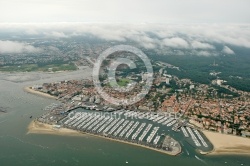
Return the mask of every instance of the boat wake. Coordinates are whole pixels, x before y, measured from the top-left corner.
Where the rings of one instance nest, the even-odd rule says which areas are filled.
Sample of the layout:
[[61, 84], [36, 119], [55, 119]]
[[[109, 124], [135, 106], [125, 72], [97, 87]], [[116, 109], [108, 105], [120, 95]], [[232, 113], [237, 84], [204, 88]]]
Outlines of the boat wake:
[[186, 150], [187, 155], [189, 155], [189, 152]]
[[203, 163], [207, 165], [207, 163], [203, 160], [199, 158], [199, 157], [195, 155], [195, 158]]
[[12, 136], [8, 135], [7, 135], [3, 137], [9, 137], [17, 140], [22, 143], [27, 144], [38, 147], [44, 149], [48, 149], [50, 148], [42, 145], [36, 144], [29, 142], [23, 140], [17, 137]]
[[7, 120], [4, 120], [0, 122], [0, 124], [5, 122]]

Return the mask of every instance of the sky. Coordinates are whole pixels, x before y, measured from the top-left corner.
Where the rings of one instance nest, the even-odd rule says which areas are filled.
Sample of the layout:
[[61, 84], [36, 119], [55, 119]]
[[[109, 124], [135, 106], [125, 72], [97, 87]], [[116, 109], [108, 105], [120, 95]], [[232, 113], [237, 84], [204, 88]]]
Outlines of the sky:
[[[199, 56], [216, 56], [221, 54], [234, 55], [235, 53], [232, 46], [250, 48], [250, 0], [0, 0], [0, 53], [11, 53], [34, 52], [42, 51], [42, 48], [37, 48], [30, 43], [19, 41], [23, 36], [27, 36], [31, 38], [41, 37], [61, 40], [62, 39], [89, 34], [104, 40], [121, 42], [132, 41], [147, 49], [161, 50], [165, 54], [175, 54], [184, 55], [190, 52]], [[223, 46], [220, 50], [216, 50], [216, 43]], [[52, 47], [52, 51], [57, 49]]]
[[128, 23], [205, 23], [250, 23], [250, 0], [153, 0], [155, 1], [149, 0], [0, 0], [0, 23], [24, 23], [57, 22], [90, 22], [94, 23], [101, 22], [109, 22], [113, 23], [117, 22]]

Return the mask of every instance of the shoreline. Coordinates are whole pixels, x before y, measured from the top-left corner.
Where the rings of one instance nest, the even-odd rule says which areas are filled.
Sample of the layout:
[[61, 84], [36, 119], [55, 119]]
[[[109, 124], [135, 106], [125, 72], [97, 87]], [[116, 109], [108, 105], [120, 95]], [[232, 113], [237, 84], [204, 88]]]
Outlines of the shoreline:
[[[250, 155], [250, 139], [242, 137], [231, 135], [223, 134], [205, 130], [201, 130], [203, 133], [212, 144], [214, 149], [208, 152], [198, 151], [203, 155], [211, 155], [209, 156], [216, 155]], [[88, 135], [96, 137], [103, 138], [108, 140], [113, 141], [124, 143], [135, 146], [145, 148], [169, 155], [175, 156], [181, 153], [181, 150], [180, 152], [176, 154], [170, 153], [166, 151], [161, 150], [146, 146], [139, 144], [111, 138], [100, 135], [96, 135], [91, 133], [82, 132], [66, 128], [55, 129], [52, 125], [47, 124], [36, 121], [32, 121], [29, 125], [27, 134], [46, 134], [68, 136], [81, 136]], [[23, 87], [24, 91], [35, 95], [44, 97], [52, 99], [57, 99], [56, 97], [42, 92], [33, 90], [31, 87]]]
[[49, 94], [34, 90], [30, 87], [24, 87], [23, 89], [25, 92], [39, 96], [40, 96], [52, 99], [57, 99], [57, 97], [50, 95]]
[[176, 154], [170, 153], [169, 152], [154, 148], [147, 146], [146, 146], [139, 144], [130, 142], [117, 139], [115, 139], [99, 135], [91, 134], [92, 133], [81, 132], [81, 133], [89, 135], [96, 137], [103, 138], [101, 139], [106, 139], [112, 141], [118, 142], [130, 145], [144, 148], [158, 152], [169, 155], [174, 156], [176, 156], [182, 152], [180, 150], [180, 152]]
[[83, 136], [85, 135], [77, 131], [69, 129], [63, 128], [57, 129], [55, 128], [51, 125], [43, 123], [33, 120], [32, 120], [28, 126], [27, 130], [28, 130], [26, 134], [46, 134], [53, 135], [70, 136]]
[[74, 130], [65, 128], [55, 129], [54, 129], [52, 125], [47, 124], [36, 121], [33, 120], [29, 125], [28, 128], [27, 134], [48, 134], [52, 135], [71, 136], [85, 136], [87, 135], [104, 139], [112, 141], [114, 141], [127, 144], [130, 145], [144, 148], [165, 154], [173, 156], [176, 156], [182, 152], [180, 150], [180, 152], [176, 154], [170, 153], [166, 151], [161, 150], [146, 146], [143, 145], [116, 139], [111, 138], [99, 135], [97, 135], [85, 132], [81, 132]]
[[239, 137], [239, 136], [223, 134], [205, 130], [201, 130], [203, 133], [212, 144], [213, 146], [213, 150], [209, 152], [204, 152], [200, 151], [201, 154], [206, 155], [246, 155], [250, 155], [250, 140], [249, 138]]

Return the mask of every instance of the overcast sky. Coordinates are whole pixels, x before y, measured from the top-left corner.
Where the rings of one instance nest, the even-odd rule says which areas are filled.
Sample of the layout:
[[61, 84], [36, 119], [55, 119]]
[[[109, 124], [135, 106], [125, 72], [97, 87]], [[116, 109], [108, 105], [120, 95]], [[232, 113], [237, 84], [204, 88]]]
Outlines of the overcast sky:
[[250, 0], [0, 0], [0, 23], [26, 22], [106, 22], [138, 23], [250, 23]]
[[[38, 52], [44, 48], [38, 48], [29, 43], [16, 41], [23, 35], [30, 36], [31, 38], [41, 36], [56, 39], [68, 38], [76, 36], [82, 36], [89, 34], [108, 41], [116, 41], [120, 42], [133, 41], [145, 48], [159, 50], [167, 54], [176, 54], [185, 55], [184, 50], [200, 56], [207, 56], [223, 54], [235, 54], [232, 46], [237, 46], [250, 48], [250, 0], [0, 0], [0, 32], [4, 37], [3, 41], [0, 38], [0, 53]], [[220, 50], [216, 50], [216, 43], [223, 46]], [[176, 52], [171, 52], [173, 48]], [[150, 35], [148, 32], [155, 35]]]

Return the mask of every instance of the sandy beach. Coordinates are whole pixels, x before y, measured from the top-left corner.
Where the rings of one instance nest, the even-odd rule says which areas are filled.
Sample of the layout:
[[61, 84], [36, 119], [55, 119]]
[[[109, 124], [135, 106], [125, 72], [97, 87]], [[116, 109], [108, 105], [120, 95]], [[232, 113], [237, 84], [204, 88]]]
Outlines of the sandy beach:
[[203, 130], [205, 131], [202, 131], [205, 135], [210, 141], [213, 145], [214, 146], [214, 150], [206, 154], [213, 155], [225, 155], [229, 154], [238, 155], [249, 155], [250, 153], [250, 139], [232, 135], [229, 135], [207, 131]]
[[29, 124], [28, 129], [27, 135], [28, 134], [50, 134], [55, 135], [72, 136], [84, 136], [84, 134], [80, 133], [77, 131], [69, 129], [64, 128], [56, 129], [52, 127], [54, 126], [46, 124], [36, 121], [33, 121]]
[[41, 92], [33, 90], [31, 87], [25, 87], [24, 90], [26, 92], [37, 95], [44, 97], [54, 99], [58, 99], [54, 96], [50, 95], [46, 93]]

